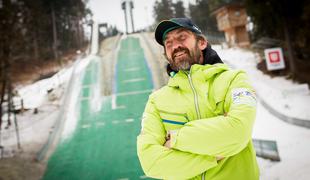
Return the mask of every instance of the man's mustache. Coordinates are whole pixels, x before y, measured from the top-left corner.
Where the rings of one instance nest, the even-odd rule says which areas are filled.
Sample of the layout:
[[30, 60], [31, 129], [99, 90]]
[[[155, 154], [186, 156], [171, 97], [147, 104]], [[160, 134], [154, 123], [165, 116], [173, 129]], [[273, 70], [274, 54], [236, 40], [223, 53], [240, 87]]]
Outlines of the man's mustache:
[[173, 60], [175, 58], [176, 54], [177, 53], [181, 51], [185, 51], [185, 53], [189, 55], [190, 54], [189, 49], [188, 49], [184, 47], [180, 47], [176, 49], [175, 49], [172, 54]]

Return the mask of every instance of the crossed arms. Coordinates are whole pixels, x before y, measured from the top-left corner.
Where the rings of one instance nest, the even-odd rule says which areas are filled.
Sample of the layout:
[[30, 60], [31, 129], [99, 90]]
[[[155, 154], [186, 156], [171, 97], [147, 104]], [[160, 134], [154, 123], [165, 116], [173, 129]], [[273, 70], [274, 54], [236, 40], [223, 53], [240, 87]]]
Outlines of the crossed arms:
[[[186, 179], [194, 177], [217, 165], [217, 160], [235, 155], [246, 147], [251, 138], [251, 134], [256, 112], [256, 107], [240, 103], [234, 103], [230, 95], [224, 100], [231, 106], [226, 116], [223, 115], [210, 118], [196, 120], [186, 123], [183, 127], [171, 134], [167, 142], [166, 137], [166, 132], [155, 104], [153, 95], [150, 97], [145, 109], [142, 122], [142, 130], [137, 139], [137, 149], [139, 158], [143, 169], [147, 176], [164, 179]], [[244, 87], [248, 87], [243, 85], [245, 82], [241, 76], [230, 89], [227, 94], [231, 94], [232, 88]]]

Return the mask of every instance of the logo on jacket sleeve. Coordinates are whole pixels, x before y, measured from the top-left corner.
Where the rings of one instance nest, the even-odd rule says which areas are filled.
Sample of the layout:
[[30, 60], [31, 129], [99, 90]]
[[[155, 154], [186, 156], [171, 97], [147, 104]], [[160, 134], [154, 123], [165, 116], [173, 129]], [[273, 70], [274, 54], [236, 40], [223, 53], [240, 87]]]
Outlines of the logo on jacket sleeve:
[[232, 103], [235, 104], [243, 104], [251, 106], [256, 106], [257, 100], [256, 102], [256, 97], [255, 92], [249, 90], [245, 88], [236, 88], [232, 90]]

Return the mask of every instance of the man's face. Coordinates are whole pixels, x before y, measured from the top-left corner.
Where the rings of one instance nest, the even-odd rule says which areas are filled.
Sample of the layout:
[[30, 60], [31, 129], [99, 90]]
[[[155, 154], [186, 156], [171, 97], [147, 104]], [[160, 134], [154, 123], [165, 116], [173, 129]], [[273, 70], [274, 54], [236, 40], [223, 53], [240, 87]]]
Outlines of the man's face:
[[170, 64], [172, 69], [176, 71], [183, 70], [189, 70], [192, 65], [195, 64], [202, 64], [203, 60], [202, 54], [202, 50], [206, 48], [207, 44], [207, 41], [203, 39], [199, 40], [197, 40], [196, 36], [191, 31], [184, 28], [178, 28], [180, 29], [173, 30], [168, 33], [167, 33], [166, 37], [164, 41], [164, 44], [166, 56]]

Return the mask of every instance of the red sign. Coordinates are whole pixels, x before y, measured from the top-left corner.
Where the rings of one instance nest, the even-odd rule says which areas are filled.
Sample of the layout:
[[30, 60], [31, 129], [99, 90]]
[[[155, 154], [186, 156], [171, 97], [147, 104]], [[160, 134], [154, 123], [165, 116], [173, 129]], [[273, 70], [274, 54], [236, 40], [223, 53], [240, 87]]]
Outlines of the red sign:
[[283, 56], [283, 53], [281, 48], [273, 48], [269, 49], [266, 49], [264, 50], [266, 61], [268, 71], [269, 70], [273, 70], [284, 69], [285, 67]]
[[280, 55], [279, 51], [270, 51], [272, 52], [268, 52], [270, 62], [272, 63], [276, 63], [280, 62]]

